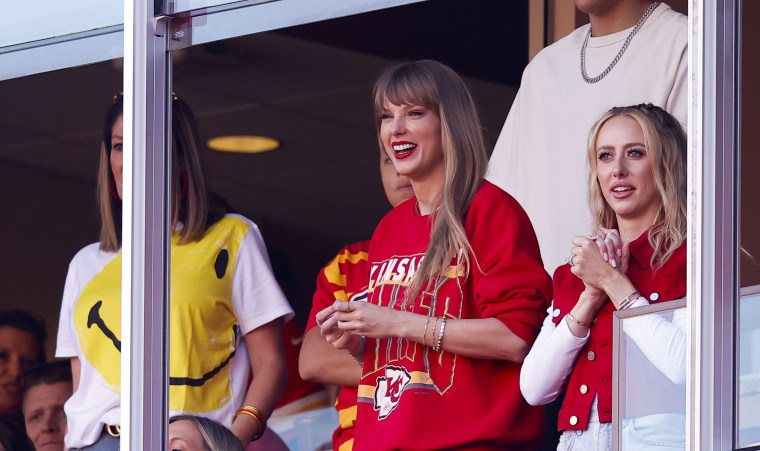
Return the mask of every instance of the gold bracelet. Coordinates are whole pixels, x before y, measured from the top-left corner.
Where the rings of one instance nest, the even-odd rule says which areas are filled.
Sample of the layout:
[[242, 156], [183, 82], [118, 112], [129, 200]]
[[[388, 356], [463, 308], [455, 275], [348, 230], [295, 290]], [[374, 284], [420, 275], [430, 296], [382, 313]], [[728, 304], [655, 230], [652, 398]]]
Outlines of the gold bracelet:
[[[363, 336], [360, 337], [362, 350], [366, 355], [366, 338]], [[350, 351], [349, 354], [354, 361], [358, 363], [362, 368], [364, 363], [364, 362], [355, 357]]]
[[589, 327], [589, 324], [582, 322], [577, 319], [569, 312], [568, 312], [566, 316], [571, 320], [581, 326], [585, 327]]
[[434, 347], [435, 343], [436, 328], [438, 324], [440, 318], [439, 317], [435, 317], [434, 319], [434, 323], [432, 328], [431, 347], [435, 348]]
[[252, 441], [259, 439], [263, 434], [266, 428], [266, 420], [261, 410], [254, 406], [249, 405], [245, 405], [238, 409], [233, 419], [233, 423], [237, 417], [241, 414], [245, 414], [251, 416], [255, 420], [259, 427], [258, 434], [253, 437]]
[[238, 411], [234, 417], [233, 419], [233, 423], [237, 417], [241, 414], [245, 414], [248, 415], [253, 418], [256, 423], [258, 426], [258, 434], [255, 435], [252, 439], [252, 441], [256, 440], [262, 436], [264, 431], [264, 429], [259, 419], [256, 415], [249, 411]]
[[428, 325], [430, 317], [428, 315], [426, 318], [422, 343], [424, 347], [425, 345], [425, 344], [427, 333]]
[[621, 300], [619, 304], [618, 310], [621, 310], [629, 308], [639, 297], [641, 297], [638, 291], [635, 291], [630, 294]]

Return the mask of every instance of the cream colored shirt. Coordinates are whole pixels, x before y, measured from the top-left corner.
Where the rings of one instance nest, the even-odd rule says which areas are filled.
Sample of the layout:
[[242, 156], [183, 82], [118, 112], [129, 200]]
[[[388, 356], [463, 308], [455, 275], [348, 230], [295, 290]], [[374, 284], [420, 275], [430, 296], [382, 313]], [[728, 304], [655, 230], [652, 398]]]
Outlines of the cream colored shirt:
[[[526, 210], [536, 231], [545, 267], [550, 274], [569, 256], [572, 236], [590, 233], [591, 223], [587, 199], [588, 166], [586, 153], [589, 130], [609, 108], [649, 102], [662, 107], [672, 114], [685, 126], [687, 113], [687, 18], [661, 3], [653, 12], [633, 39], [619, 62], [605, 78], [594, 84], [585, 83], [580, 72], [580, 51], [589, 26], [582, 26], [566, 37], [539, 52], [524, 71], [521, 85], [491, 157], [487, 179], [513, 195]], [[592, 77], [600, 74], [616, 56], [631, 29], [609, 35], [590, 38], [586, 54], [586, 71]]]

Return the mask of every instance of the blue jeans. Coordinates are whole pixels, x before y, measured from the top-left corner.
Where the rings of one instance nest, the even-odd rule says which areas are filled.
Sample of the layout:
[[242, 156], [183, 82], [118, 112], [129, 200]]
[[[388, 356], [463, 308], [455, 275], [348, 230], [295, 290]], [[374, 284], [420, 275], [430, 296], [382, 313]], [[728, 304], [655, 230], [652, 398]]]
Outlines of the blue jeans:
[[685, 449], [685, 430], [686, 420], [684, 414], [664, 413], [622, 419], [621, 438], [622, 451], [656, 451], [665, 450], [672, 451]]
[[589, 419], [587, 430], [563, 430], [557, 449], [559, 451], [608, 451], [612, 449], [612, 430], [610, 422], [600, 423], [594, 409], [594, 414]]
[[[621, 451], [676, 451], [685, 449], [685, 416], [678, 414], [653, 414], [639, 417], [622, 419], [621, 436]], [[562, 451], [608, 451], [612, 449], [612, 423], [599, 423], [597, 414], [592, 410], [587, 429], [582, 431], [572, 430], [563, 430], [557, 450]]]
[[612, 449], [612, 430], [610, 422], [600, 423], [598, 412], [598, 398], [595, 397], [590, 408], [587, 430], [563, 430], [557, 449], [559, 451], [608, 451]]

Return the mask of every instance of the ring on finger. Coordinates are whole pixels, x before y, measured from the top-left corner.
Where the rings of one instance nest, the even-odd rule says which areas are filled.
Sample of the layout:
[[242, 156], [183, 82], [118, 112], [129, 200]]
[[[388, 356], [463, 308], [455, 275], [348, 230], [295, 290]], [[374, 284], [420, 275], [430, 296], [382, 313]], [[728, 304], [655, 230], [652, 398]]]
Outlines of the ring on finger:
[[569, 259], [568, 258], [568, 262], [572, 268], [573, 265], [574, 267], [574, 260], [573, 262], [575, 255], [571, 255]]

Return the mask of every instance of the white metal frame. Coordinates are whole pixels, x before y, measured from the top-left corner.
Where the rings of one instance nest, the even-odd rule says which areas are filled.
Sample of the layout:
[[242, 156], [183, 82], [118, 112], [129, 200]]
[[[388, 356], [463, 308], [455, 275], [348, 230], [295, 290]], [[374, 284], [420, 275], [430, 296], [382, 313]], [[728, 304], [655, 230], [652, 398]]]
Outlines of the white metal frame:
[[122, 450], [165, 449], [167, 445], [169, 377], [168, 373], [169, 241], [169, 177], [171, 162], [169, 127], [171, 82], [168, 43], [168, 18], [154, 18], [155, 13], [147, 1], [127, 0], [125, 4], [124, 52], [124, 137], [122, 262], [122, 285], [121, 424], [122, 430], [120, 446]]
[[690, 339], [688, 361], [690, 372], [687, 382], [687, 410], [691, 415], [687, 424], [687, 450], [732, 449], [734, 445], [735, 377], [735, 325], [738, 290], [737, 276], [738, 258], [736, 135], [736, 6], [733, 0], [702, 1], [692, 0], [689, 10], [690, 91], [692, 100], [688, 126], [690, 142], [689, 163], [689, 215], [691, 219], [688, 238], [689, 248], [687, 282], [689, 299], [696, 300], [687, 306], [690, 320], [686, 327]]

